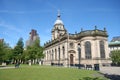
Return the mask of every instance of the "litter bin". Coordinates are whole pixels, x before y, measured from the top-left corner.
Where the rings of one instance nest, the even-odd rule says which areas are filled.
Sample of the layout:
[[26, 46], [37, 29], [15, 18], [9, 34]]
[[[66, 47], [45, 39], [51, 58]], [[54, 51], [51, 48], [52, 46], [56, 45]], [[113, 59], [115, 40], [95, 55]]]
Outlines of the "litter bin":
[[94, 70], [99, 71], [100, 69], [99, 68], [99, 64], [94, 64]]

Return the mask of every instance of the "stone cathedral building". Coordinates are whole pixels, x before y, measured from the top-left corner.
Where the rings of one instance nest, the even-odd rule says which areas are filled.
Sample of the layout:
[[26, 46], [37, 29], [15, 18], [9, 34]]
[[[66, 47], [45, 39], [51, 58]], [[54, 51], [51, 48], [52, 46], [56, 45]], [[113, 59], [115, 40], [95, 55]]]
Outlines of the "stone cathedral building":
[[62, 20], [60, 19], [60, 15], [58, 12], [57, 19], [54, 24], [53, 28], [51, 32], [52, 33], [52, 37], [51, 41], [46, 42], [44, 45], [44, 51], [43, 51], [45, 55], [44, 60], [44, 64], [47, 65], [57, 65], [70, 66], [74, 66], [81, 65], [87, 67], [85, 66], [90, 66], [95, 67], [93, 66], [98, 65], [102, 66], [110, 64], [109, 54], [108, 43], [108, 39], [107, 41], [108, 35], [106, 29], [102, 30], [97, 29], [97, 27], [96, 26], [94, 30], [85, 30], [81, 29], [80, 33], [70, 34], [70, 33], [68, 34], [67, 30], [66, 30]]

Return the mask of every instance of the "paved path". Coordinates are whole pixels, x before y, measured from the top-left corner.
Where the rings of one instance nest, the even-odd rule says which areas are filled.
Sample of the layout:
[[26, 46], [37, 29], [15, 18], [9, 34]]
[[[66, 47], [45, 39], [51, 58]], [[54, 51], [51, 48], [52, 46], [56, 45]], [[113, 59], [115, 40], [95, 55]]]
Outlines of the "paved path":
[[14, 68], [16, 67], [0, 67], [0, 69], [9, 69]]
[[104, 74], [109, 74], [120, 75], [120, 67], [100, 67], [100, 72]]
[[101, 67], [100, 70], [100, 72], [104, 74], [104, 76], [110, 79], [111, 80], [120, 80], [120, 67]]

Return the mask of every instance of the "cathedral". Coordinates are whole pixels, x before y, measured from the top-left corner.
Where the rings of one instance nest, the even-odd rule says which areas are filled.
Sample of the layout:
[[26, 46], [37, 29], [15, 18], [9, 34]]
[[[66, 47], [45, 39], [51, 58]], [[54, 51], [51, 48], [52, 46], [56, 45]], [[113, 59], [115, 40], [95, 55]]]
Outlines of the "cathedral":
[[44, 63], [44, 65], [53, 65], [66, 66], [64, 67], [71, 66], [82, 66], [86, 67], [89, 66], [93, 67], [97, 65], [101, 66], [105, 66], [110, 64], [109, 50], [108, 47], [108, 36], [107, 32], [105, 28], [102, 30], [97, 29], [96, 25], [94, 30], [85, 30], [81, 29], [80, 33], [71, 34], [66, 30], [63, 22], [60, 17], [62, 16], [58, 12], [57, 19], [54, 24], [53, 29], [51, 31], [52, 36], [51, 40], [45, 43], [44, 46], [44, 50], [43, 52], [45, 56], [43, 61]]

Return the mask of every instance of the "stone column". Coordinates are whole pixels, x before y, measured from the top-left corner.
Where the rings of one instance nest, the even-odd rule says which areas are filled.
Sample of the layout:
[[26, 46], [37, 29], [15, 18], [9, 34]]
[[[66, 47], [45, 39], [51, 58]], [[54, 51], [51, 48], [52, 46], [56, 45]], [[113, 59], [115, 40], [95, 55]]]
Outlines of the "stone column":
[[81, 58], [84, 58], [85, 60], [85, 48], [83, 40], [81, 43]]
[[64, 58], [64, 66], [67, 67], [69, 62], [68, 61], [68, 43], [67, 42], [65, 43], [64, 44], [65, 53]]
[[100, 58], [100, 45], [99, 40], [96, 40], [96, 48], [97, 46], [96, 51], [96, 56]]
[[107, 40], [103, 43], [105, 43], [104, 48], [105, 46], [105, 57], [108, 58], [109, 58], [109, 54], [110, 52], [108, 47], [108, 43]]

